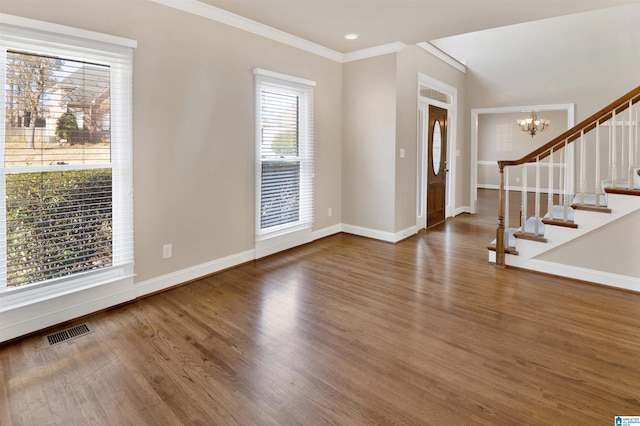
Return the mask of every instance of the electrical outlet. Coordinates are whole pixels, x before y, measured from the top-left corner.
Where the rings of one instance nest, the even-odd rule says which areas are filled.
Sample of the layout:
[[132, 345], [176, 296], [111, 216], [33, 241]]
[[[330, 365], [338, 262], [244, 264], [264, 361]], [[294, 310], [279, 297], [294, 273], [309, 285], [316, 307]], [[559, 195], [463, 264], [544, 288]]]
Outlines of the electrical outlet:
[[172, 256], [172, 244], [167, 244], [163, 245], [163, 259], [171, 258]]
[[328, 208], [328, 217], [332, 217], [333, 213], [332, 210], [332, 208]]

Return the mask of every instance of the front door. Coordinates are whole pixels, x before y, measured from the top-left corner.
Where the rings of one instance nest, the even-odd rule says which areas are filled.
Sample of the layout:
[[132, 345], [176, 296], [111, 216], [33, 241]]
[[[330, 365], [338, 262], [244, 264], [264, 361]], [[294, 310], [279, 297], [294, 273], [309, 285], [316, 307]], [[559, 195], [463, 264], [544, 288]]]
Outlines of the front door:
[[447, 110], [429, 104], [428, 137], [427, 157], [429, 160], [427, 166], [427, 227], [431, 227], [444, 221], [445, 219], [447, 170]]

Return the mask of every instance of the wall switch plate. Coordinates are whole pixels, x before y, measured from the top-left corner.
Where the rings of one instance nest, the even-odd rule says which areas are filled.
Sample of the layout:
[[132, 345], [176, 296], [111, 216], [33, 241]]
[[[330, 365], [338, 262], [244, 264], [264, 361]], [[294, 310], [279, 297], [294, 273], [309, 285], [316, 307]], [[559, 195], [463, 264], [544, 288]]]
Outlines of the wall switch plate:
[[171, 258], [172, 256], [172, 244], [167, 244], [163, 245], [163, 259]]

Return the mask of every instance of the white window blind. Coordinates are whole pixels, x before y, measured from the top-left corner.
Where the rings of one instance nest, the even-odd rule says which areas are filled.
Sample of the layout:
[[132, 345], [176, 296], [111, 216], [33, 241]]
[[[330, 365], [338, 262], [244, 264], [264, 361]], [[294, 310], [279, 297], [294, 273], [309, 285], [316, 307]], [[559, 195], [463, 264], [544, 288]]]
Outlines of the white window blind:
[[315, 83], [309, 81], [261, 70], [255, 70], [256, 81], [256, 232], [259, 240], [311, 227], [313, 218], [313, 88]]
[[35, 284], [75, 283], [90, 274], [94, 283], [100, 281], [95, 276], [104, 270], [112, 277], [114, 268], [132, 267], [133, 257], [132, 184], [131, 174], [131, 103], [132, 45], [118, 40], [91, 40], [69, 34], [70, 28], [48, 25], [43, 30], [38, 22], [2, 15], [0, 22], [0, 77], [3, 84], [0, 99], [4, 113], [0, 123], [0, 290], [27, 288]]

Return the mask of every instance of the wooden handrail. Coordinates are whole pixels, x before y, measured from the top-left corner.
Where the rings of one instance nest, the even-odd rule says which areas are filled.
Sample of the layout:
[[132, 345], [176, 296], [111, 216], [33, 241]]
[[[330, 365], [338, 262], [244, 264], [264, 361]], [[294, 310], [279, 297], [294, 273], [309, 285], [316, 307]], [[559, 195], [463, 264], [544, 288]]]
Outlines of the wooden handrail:
[[505, 231], [504, 227], [505, 209], [505, 193], [504, 168], [508, 166], [515, 166], [540, 160], [548, 156], [553, 152], [580, 138], [581, 134], [585, 134], [594, 129], [599, 125], [609, 120], [614, 116], [625, 110], [630, 106], [640, 101], [640, 85], [634, 89], [587, 118], [549, 142], [521, 158], [517, 160], [498, 160], [498, 164], [500, 175], [500, 181], [498, 215], [498, 227], [496, 233], [496, 265], [505, 266]]

